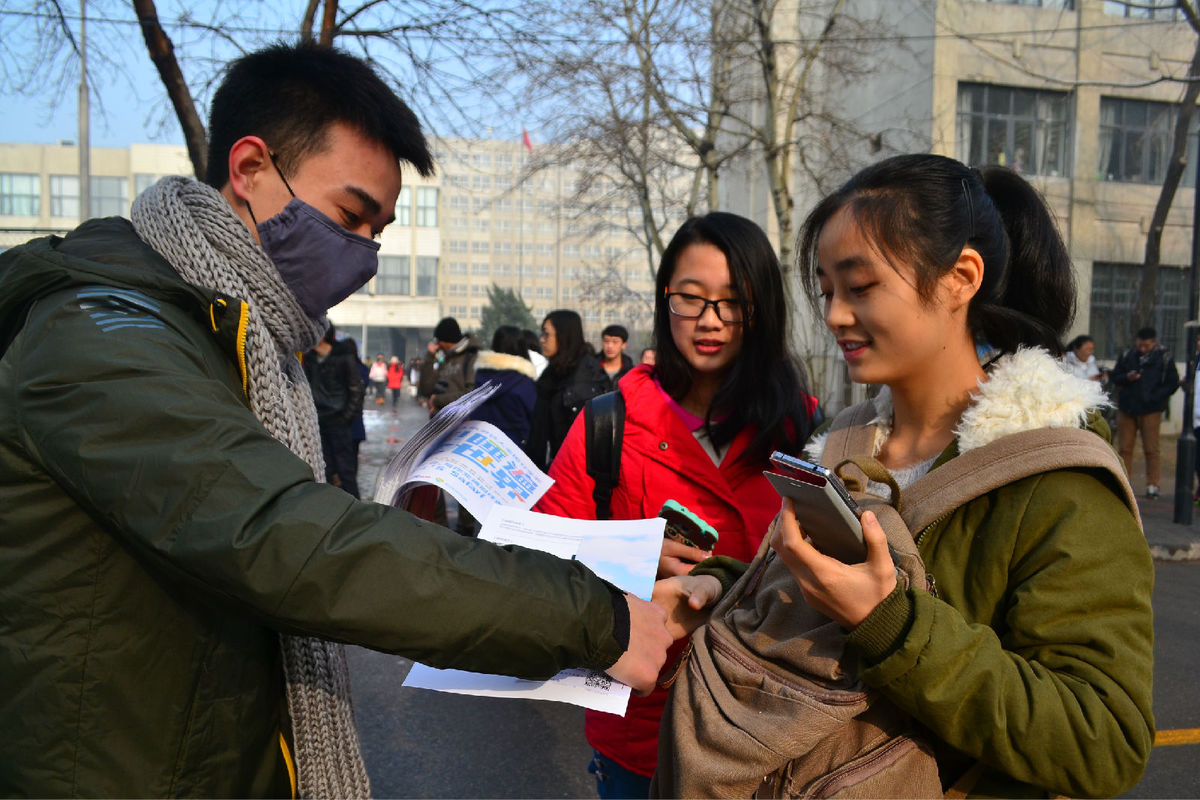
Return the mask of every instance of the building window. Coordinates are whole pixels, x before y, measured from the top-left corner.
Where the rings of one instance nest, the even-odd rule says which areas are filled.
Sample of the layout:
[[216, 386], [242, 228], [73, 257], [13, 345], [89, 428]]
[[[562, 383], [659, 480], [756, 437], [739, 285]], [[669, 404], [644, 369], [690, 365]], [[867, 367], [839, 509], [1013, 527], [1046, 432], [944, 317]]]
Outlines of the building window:
[[411, 187], [404, 187], [400, 190], [395, 209], [395, 224], [402, 226], [409, 226], [412, 224], [411, 219], [411, 214], [412, 194]]
[[[1098, 176], [1099, 180], [1157, 184], [1163, 181], [1170, 157], [1177, 110], [1175, 105], [1169, 103], [1102, 97]], [[1197, 132], [1200, 127], [1200, 121], [1193, 115], [1186, 152], [1189, 164], [1194, 164], [1197, 151]], [[1181, 180], [1184, 186], [1194, 186], [1194, 169], [1185, 169]]]
[[99, 217], [116, 216], [125, 216], [129, 210], [128, 179], [124, 177], [98, 176], [90, 176], [89, 181], [90, 207], [91, 216]]
[[450, 262], [448, 270], [450, 274], [461, 275], [467, 274], [468, 266], [466, 262]]
[[456, 253], [463, 253], [467, 252], [469, 248], [469, 244], [467, 240], [457, 239], [450, 239], [447, 243], [447, 248], [449, 252]]
[[134, 197], [139, 196], [157, 181], [158, 175], [147, 173], [134, 173]]
[[410, 257], [406, 255], [379, 255], [379, 268], [375, 281], [375, 293], [386, 295], [409, 295], [411, 290], [410, 281]]
[[476, 262], [472, 264], [471, 274], [479, 276], [485, 276], [489, 274], [489, 266], [487, 262]]
[[417, 207], [416, 226], [421, 227], [434, 227], [438, 225], [437, 215], [438, 189], [434, 187], [417, 187]]
[[483, 233], [490, 232], [490, 227], [491, 227], [489, 218], [485, 216], [475, 216], [472, 221], [474, 230]]
[[[1096, 341], [1096, 358], [1101, 359], [1114, 359], [1133, 345], [1130, 330], [1130, 322], [1138, 294], [1142, 271], [1141, 264], [1095, 262], [1092, 271], [1090, 319], [1088, 332]], [[1188, 268], [1163, 265], [1159, 269], [1152, 323], [1157, 330], [1159, 342], [1172, 352], [1178, 361], [1186, 357], [1183, 325], [1187, 318]]]
[[959, 159], [975, 167], [995, 163], [1025, 174], [1047, 176], [1069, 176], [1068, 152], [1068, 97], [1066, 93], [977, 84], [960, 84], [957, 127]]
[[483, 168], [487, 168], [491, 166], [491, 159], [489, 154], [474, 154], [472, 160], [475, 167]]
[[457, 211], [467, 211], [469, 207], [469, 200], [467, 196], [463, 195], [452, 195], [449, 199], [449, 204], [451, 209]]
[[80, 202], [79, 179], [77, 175], [50, 175], [50, 212], [52, 217], [80, 218]]
[[437, 296], [437, 276], [438, 258], [430, 256], [417, 256], [416, 283], [416, 296]]
[[472, 189], [479, 190], [491, 189], [491, 178], [486, 175], [474, 175], [472, 178]]
[[471, 242], [471, 252], [479, 254], [485, 254], [490, 252], [490, 242], [486, 240], [475, 240]]
[[1107, 0], [1104, 4], [1104, 13], [1112, 16], [1173, 21], [1185, 20], [1185, 16], [1178, 8], [1177, 3], [1160, 0], [1156, 3], [1151, 0], [1137, 0], [1133, 2], [1126, 2]]
[[40, 216], [40, 195], [41, 189], [40, 176], [36, 174], [10, 173], [0, 173], [0, 215], [29, 216]]

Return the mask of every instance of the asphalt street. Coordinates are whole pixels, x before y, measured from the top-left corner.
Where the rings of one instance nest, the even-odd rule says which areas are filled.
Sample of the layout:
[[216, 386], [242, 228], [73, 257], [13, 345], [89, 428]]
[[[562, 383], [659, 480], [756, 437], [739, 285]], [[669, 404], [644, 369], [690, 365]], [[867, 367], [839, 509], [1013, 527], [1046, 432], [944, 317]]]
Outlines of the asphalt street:
[[[362, 748], [376, 797], [482, 798], [486, 797], [595, 798], [595, 783], [586, 770], [591, 753], [582, 735], [583, 710], [557, 703], [476, 698], [401, 687], [410, 664], [406, 659], [350, 647], [350, 669]], [[1200, 607], [1196, 588], [1200, 578], [1200, 508], [1190, 526], [1171, 523], [1173, 477], [1166, 478], [1163, 500], [1139, 500], [1148, 540], [1156, 557], [1155, 618], [1156, 637], [1155, 714], [1160, 737], [1142, 781], [1124, 797], [1200, 797], [1200, 695], [1193, 682], [1200, 649]], [[428, 417], [425, 411], [406, 395], [395, 408], [370, 404], [366, 413], [368, 439], [361, 449], [359, 483], [368, 495], [383, 464]], [[1174, 439], [1163, 438], [1164, 476], [1174, 476]], [[1142, 490], [1140, 455], [1134, 466], [1134, 487]]]

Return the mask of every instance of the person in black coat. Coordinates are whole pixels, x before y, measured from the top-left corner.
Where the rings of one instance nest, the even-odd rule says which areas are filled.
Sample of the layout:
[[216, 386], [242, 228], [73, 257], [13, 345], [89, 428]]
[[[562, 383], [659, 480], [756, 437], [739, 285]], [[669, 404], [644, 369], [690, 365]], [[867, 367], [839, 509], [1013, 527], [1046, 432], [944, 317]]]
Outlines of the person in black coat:
[[1158, 344], [1156, 330], [1150, 326], [1137, 331], [1135, 346], [1122, 355], [1112, 370], [1111, 379], [1118, 388], [1117, 436], [1119, 453], [1125, 464], [1127, 474], [1132, 475], [1132, 458], [1135, 439], [1140, 433], [1146, 462], [1146, 495], [1151, 498], [1158, 498], [1161, 479], [1161, 462], [1159, 448], [1161, 418], [1168, 399], [1179, 387], [1178, 371], [1167, 350]]
[[561, 309], [552, 312], [543, 320], [541, 338], [543, 353], [550, 361], [537, 382], [537, 397], [526, 452], [540, 469], [547, 470], [576, 416], [588, 399], [608, 391], [610, 387], [609, 379], [591, 347], [584, 339], [581, 319], [575, 311]]
[[323, 339], [303, 357], [303, 367], [309, 382], [316, 407], [327, 481], [336, 484], [356, 498], [360, 497], [357, 483], [357, 449], [354, 442], [352, 426], [361, 414], [364, 394], [364, 386], [355, 352], [340, 346], [335, 347], [335, 327], [330, 325]]

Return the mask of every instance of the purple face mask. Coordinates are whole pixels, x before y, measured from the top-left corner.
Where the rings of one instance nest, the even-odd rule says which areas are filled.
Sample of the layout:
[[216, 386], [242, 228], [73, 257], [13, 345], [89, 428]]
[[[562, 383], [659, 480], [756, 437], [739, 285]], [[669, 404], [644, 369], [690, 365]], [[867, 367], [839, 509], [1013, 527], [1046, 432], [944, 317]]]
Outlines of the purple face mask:
[[292, 199], [282, 211], [257, 226], [262, 247], [277, 268], [282, 278], [308, 316], [317, 319], [361, 287], [377, 273], [379, 243], [346, 230], [321, 212], [293, 195]]

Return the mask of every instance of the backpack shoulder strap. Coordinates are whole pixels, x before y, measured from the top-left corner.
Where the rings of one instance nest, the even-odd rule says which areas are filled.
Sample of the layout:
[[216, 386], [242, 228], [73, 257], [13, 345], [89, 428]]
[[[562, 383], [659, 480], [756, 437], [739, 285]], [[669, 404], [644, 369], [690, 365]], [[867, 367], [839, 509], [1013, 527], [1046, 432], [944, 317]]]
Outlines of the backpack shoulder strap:
[[1122, 464], [1110, 445], [1093, 432], [1078, 428], [1043, 428], [1009, 435], [955, 457], [928, 473], [905, 490], [902, 517], [915, 534], [946, 512], [988, 492], [1022, 478], [1055, 470], [1081, 467], [1104, 470], [1112, 475], [1120, 489], [1120, 495], [1142, 527], [1136, 499], [1125, 475]]
[[599, 395], [588, 400], [584, 405], [585, 426], [586, 472], [594, 481], [593, 497], [596, 504], [596, 519], [601, 520], [611, 519], [611, 497], [619, 479], [620, 459], [623, 437], [625, 406], [620, 390]]
[[872, 401], [868, 400], [845, 409], [837, 414], [827, 433], [822, 458], [823, 463], [833, 465], [853, 456], [873, 456], [875, 428], [869, 424], [874, 419], [877, 412]]

